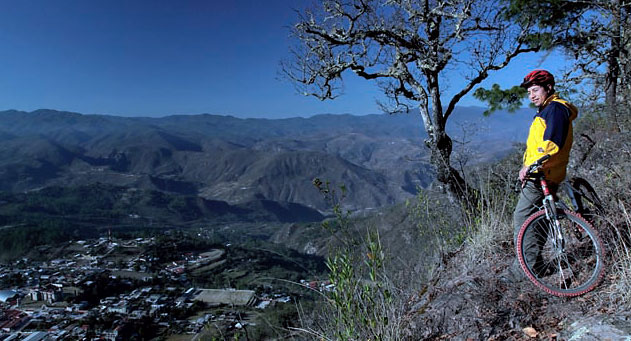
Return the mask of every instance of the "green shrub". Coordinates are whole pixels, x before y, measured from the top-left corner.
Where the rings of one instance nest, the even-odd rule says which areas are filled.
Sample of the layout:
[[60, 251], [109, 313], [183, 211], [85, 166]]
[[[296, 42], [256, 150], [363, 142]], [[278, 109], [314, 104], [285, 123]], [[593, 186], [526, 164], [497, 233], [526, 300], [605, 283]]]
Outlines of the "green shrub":
[[333, 207], [335, 218], [322, 224], [324, 229], [334, 234], [337, 243], [332, 247], [326, 263], [329, 270], [329, 278], [333, 287], [331, 291], [323, 294], [323, 304], [314, 319], [315, 323], [302, 329], [307, 335], [324, 340], [400, 340], [404, 331], [401, 327], [403, 310], [401, 296], [389, 278], [386, 268], [387, 258], [381, 242], [378, 230], [373, 227], [366, 227], [365, 236], [357, 234], [351, 223], [350, 212], [343, 210], [341, 204], [346, 192], [343, 186], [336, 188], [315, 178], [314, 184]]

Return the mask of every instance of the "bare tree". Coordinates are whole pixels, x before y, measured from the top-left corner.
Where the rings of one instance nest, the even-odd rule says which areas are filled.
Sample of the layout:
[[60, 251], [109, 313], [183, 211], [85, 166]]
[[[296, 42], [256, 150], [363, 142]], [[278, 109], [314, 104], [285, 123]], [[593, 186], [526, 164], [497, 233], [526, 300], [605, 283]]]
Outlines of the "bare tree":
[[[438, 180], [447, 185], [449, 191], [462, 201], [471, 203], [473, 193], [457, 170], [451, 164], [452, 141], [445, 131], [446, 123], [458, 102], [493, 71], [504, 68], [513, 58], [522, 53], [539, 50], [539, 46], [534, 46], [527, 41], [533, 23], [527, 19], [517, 23], [505, 20], [506, 1], [463, 0], [324, 0], [320, 7], [300, 13], [300, 20], [292, 29], [299, 45], [291, 51], [292, 58], [282, 63], [283, 74], [295, 82], [302, 94], [315, 96], [322, 100], [335, 98], [340, 93], [342, 78], [352, 73], [364, 79], [377, 81], [389, 100], [380, 104], [384, 110], [391, 113], [418, 108], [427, 137], [425, 142], [431, 151], [432, 162], [436, 169]], [[448, 99], [442, 91], [448, 77], [459, 77], [465, 81]]]

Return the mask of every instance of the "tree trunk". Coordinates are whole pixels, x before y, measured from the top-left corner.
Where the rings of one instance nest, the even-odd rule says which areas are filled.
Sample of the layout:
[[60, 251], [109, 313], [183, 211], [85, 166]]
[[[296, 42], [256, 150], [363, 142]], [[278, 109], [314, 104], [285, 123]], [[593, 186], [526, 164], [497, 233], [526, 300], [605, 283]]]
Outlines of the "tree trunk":
[[442, 105], [440, 97], [440, 91], [437, 74], [429, 73], [427, 75], [430, 98], [432, 104], [431, 113], [426, 96], [419, 107], [419, 110], [421, 114], [428, 137], [424, 144], [430, 149], [431, 157], [431, 163], [435, 167], [437, 180], [445, 185], [447, 192], [463, 207], [467, 209], [473, 209], [477, 206], [475, 191], [468, 185], [463, 177], [456, 169], [451, 166], [450, 158], [453, 146], [452, 139], [446, 134], [446, 122], [442, 110]]
[[450, 159], [453, 145], [452, 140], [447, 134], [444, 129], [444, 125], [438, 125], [436, 124], [428, 135], [428, 139], [425, 141], [426, 145], [430, 150], [431, 156], [431, 162], [434, 166], [436, 171], [436, 179], [440, 182], [445, 185], [448, 193], [465, 208], [470, 209], [475, 208], [477, 204], [476, 199], [477, 198], [475, 190], [467, 184], [465, 180], [459, 172], [451, 166]]
[[619, 91], [622, 91], [622, 98], [628, 109], [631, 98], [631, 9], [627, 7], [622, 10], [621, 15], [622, 36], [621, 36], [623, 43], [621, 47], [620, 64], [622, 72], [621, 82]]
[[446, 185], [447, 191], [458, 200], [461, 205], [466, 208], [473, 208], [477, 205], [475, 191], [466, 182], [459, 172], [450, 165], [450, 156], [452, 149], [452, 140], [444, 131], [437, 136], [437, 140], [430, 146], [432, 161], [436, 168], [436, 172], [437, 180]]
[[605, 78], [605, 99], [608, 112], [613, 121], [615, 131], [620, 131], [619, 113], [617, 109], [618, 83], [620, 76], [620, 69], [619, 60], [621, 52], [621, 38], [622, 34], [621, 21], [621, 0], [616, 0], [613, 5], [613, 14], [611, 23], [612, 31], [610, 46], [607, 61], [608, 66]]

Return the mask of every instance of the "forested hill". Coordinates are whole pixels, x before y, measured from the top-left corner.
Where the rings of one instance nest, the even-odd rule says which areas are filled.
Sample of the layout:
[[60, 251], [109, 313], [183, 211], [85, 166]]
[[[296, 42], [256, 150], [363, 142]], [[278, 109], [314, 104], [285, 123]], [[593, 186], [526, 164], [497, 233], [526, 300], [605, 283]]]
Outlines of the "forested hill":
[[[113, 185], [201, 196], [210, 200], [222, 200], [234, 204], [260, 199], [281, 202], [292, 202], [321, 209], [327, 208], [323, 200], [310, 184], [312, 178], [321, 177], [336, 183], [345, 183], [352, 191], [346, 203], [355, 208], [377, 207], [397, 202], [414, 194], [418, 186], [425, 187], [434, 180], [423, 143], [422, 122], [418, 114], [376, 115], [357, 116], [347, 115], [319, 115], [308, 118], [270, 119], [246, 119], [208, 114], [170, 116], [159, 118], [137, 118], [83, 114], [50, 110], [27, 112], [8, 110], [0, 113], [0, 191], [26, 191], [49, 186], [79, 186], [99, 182]], [[449, 127], [457, 141], [455, 148], [472, 163], [497, 158], [510, 150], [513, 141], [522, 141], [532, 113], [526, 109], [515, 114], [498, 113], [486, 118], [482, 114], [483, 108], [462, 107], [455, 111]]]

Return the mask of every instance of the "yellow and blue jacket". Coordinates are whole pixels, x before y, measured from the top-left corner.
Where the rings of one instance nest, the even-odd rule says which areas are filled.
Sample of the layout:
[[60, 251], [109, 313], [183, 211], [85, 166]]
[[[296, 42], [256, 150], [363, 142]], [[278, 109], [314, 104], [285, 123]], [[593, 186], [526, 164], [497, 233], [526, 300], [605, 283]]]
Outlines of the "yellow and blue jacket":
[[558, 184], [566, 177], [566, 168], [569, 161], [569, 155], [573, 140], [573, 136], [572, 121], [577, 117], [578, 109], [573, 105], [554, 94], [547, 98], [536, 114], [530, 128], [527, 143], [526, 150], [523, 157], [523, 166], [529, 166], [548, 153], [551, 157], [545, 162], [542, 168], [546, 179], [551, 183]]

